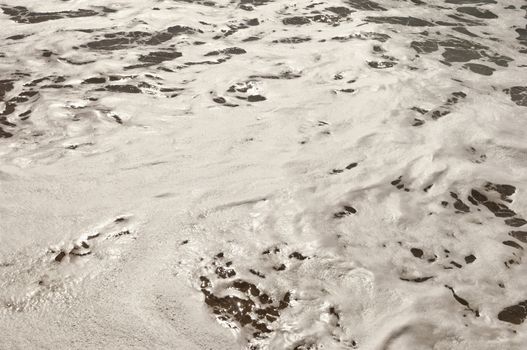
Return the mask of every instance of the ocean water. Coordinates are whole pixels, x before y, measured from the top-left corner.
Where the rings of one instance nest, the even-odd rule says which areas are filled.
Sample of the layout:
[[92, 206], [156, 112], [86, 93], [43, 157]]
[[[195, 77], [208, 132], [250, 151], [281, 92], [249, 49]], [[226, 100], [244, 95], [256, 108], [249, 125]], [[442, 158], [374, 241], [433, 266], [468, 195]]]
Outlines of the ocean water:
[[345, 0], [339, 1], [193, 0], [2, 0], [0, 8], [0, 349], [77, 349], [424, 350], [527, 350], [527, 267], [524, 256], [527, 243], [527, 4], [520, 0]]

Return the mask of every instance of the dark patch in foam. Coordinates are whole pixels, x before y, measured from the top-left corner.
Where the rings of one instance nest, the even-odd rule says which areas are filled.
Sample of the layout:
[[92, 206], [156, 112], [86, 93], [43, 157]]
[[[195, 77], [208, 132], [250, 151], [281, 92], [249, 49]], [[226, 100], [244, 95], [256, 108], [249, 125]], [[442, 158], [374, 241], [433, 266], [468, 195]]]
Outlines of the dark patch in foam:
[[333, 217], [337, 219], [339, 219], [352, 214], [356, 214], [357, 212], [357, 210], [351, 206], [347, 205], [345, 205], [344, 207], [343, 205], [343, 210], [336, 213], [334, 213]]
[[342, 17], [345, 17], [351, 14], [352, 12], [349, 8], [341, 6], [337, 6], [339, 7], [328, 7], [324, 9], [331, 12], [332, 12]]
[[370, 0], [346, 0], [345, 2], [355, 9], [365, 11], [385, 11], [388, 10], [377, 3]]
[[457, 62], [468, 62], [472, 60], [478, 59], [482, 57], [478, 52], [469, 49], [459, 48], [450, 48], [446, 47], [442, 55], [448, 63]]
[[10, 17], [10, 19], [18, 23], [30, 24], [33, 23], [39, 23], [47, 21], [68, 18], [90, 17], [93, 16], [101, 15], [109, 11], [98, 11], [83, 9], [69, 11], [51, 12], [33, 12], [23, 6], [18, 6], [10, 7], [5, 5], [1, 7], [4, 13]]
[[154, 46], [170, 40], [174, 37], [185, 34], [190, 35], [188, 34], [202, 33], [202, 31], [194, 28], [177, 25], [168, 28], [164, 31], [156, 32], [151, 32], [139, 31], [107, 33], [102, 36], [102, 38], [89, 42], [81, 47], [85, 47], [96, 50], [120, 50], [125, 49], [139, 45], [149, 45]]
[[527, 222], [525, 219], [521, 218], [510, 218], [512, 219], [507, 219], [504, 221], [506, 225], [513, 227], [520, 227], [524, 226]]
[[527, 231], [512, 231], [508, 233], [510, 236], [524, 243], [527, 243]]
[[483, 19], [492, 19], [497, 18], [499, 17], [490, 11], [485, 9], [481, 9], [474, 7], [458, 7], [457, 10], [459, 12]]
[[283, 24], [288, 25], [295, 25], [299, 26], [309, 24], [313, 22], [330, 24], [335, 25], [343, 18], [339, 15], [336, 16], [332, 15], [320, 14], [309, 16], [295, 16], [284, 18], [282, 21]]
[[510, 95], [511, 100], [515, 103], [520, 106], [527, 107], [527, 86], [516, 86], [506, 89], [502, 90], [506, 93]]
[[494, 0], [445, 0], [446, 3], [457, 4], [455, 5], [470, 4], [494, 4], [497, 2]]
[[412, 41], [410, 45], [416, 52], [421, 53], [431, 53], [437, 51], [438, 51], [439, 47], [436, 41], [432, 40], [425, 40], [427, 41], [420, 42], [416, 41]]
[[426, 276], [426, 277], [408, 278], [406, 278], [400, 277], [400, 280], [406, 281], [408, 282], [421, 283], [429, 280], [435, 277], [433, 276]]
[[425, 20], [410, 16], [406, 17], [398, 16], [387, 16], [371, 17], [369, 16], [365, 18], [365, 22], [376, 23], [384, 23], [400, 25], [407, 26], [419, 27], [424, 26], [435, 26], [435, 24], [431, 22]]
[[350, 170], [356, 167], [358, 164], [357, 162], [353, 162], [348, 165], [343, 169], [334, 169], [329, 173], [332, 174], [338, 174], [344, 172], [346, 170]]
[[522, 324], [527, 317], [527, 299], [515, 305], [509, 306], [504, 309], [498, 313], [498, 319], [502, 321], [518, 325]]
[[309, 37], [300, 37], [296, 36], [294, 37], [284, 38], [276, 40], [273, 40], [273, 43], [279, 43], [292, 44], [296, 44], [310, 41], [313, 40]]
[[356, 39], [361, 40], [375, 40], [381, 42], [385, 42], [392, 37], [389, 36], [389, 35], [381, 33], [371, 32], [360, 32], [362, 33], [351, 34], [347, 36], [342, 36], [332, 37], [331, 40], [342, 42], [344, 42]]
[[479, 311], [476, 309], [471, 308], [471, 307], [468, 301], [456, 294], [455, 289], [447, 285], [444, 286], [449, 289], [450, 289], [452, 293], [455, 300], [462, 305], [466, 307], [466, 308], [474, 313], [476, 317], [479, 317]]
[[[254, 283], [241, 279], [214, 284], [207, 276], [200, 276], [200, 289], [204, 296], [204, 301], [218, 319], [233, 328], [242, 328], [247, 331], [251, 332], [251, 337], [259, 337], [264, 334], [273, 332], [272, 324], [279, 319], [282, 310], [286, 309], [289, 305], [291, 296], [291, 292], [286, 292], [280, 301], [276, 302], [266, 293], [259, 288]], [[251, 273], [263, 278], [258, 271], [253, 270]], [[223, 259], [223, 255], [215, 257], [216, 261]], [[225, 292], [230, 290], [237, 291], [233, 294]]]
[[137, 86], [131, 85], [106, 85], [106, 90], [111, 92], [130, 93], [141, 93], [141, 91]]
[[230, 47], [232, 48], [227, 48], [225, 49], [212, 51], [208, 53], [207, 53], [203, 56], [216, 56], [221, 54], [228, 55], [237, 55], [244, 54], [247, 52], [243, 49], [238, 47]]
[[175, 51], [152, 51], [154, 52], [150, 52], [146, 55], [141, 55], [138, 60], [141, 62], [144, 62], [149, 65], [153, 65], [158, 64], [162, 62], [172, 60], [182, 56], [182, 53]]

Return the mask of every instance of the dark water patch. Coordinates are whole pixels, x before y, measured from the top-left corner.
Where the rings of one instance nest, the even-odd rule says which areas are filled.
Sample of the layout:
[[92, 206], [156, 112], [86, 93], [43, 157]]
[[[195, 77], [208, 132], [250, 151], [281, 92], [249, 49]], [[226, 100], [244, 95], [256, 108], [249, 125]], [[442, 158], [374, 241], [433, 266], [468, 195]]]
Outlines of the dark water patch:
[[344, 172], [346, 170], [350, 170], [358, 166], [358, 164], [357, 162], [353, 162], [348, 165], [343, 169], [334, 169], [329, 173], [332, 174], [338, 174]]
[[103, 38], [89, 42], [81, 47], [86, 47], [95, 50], [120, 50], [142, 45], [158, 45], [171, 39], [178, 34], [170, 33], [170, 27], [168, 31], [150, 33], [142, 31], [122, 32], [108, 33], [103, 35]]
[[266, 276], [262, 273], [261, 272], [254, 269], [249, 269], [249, 272], [261, 278], [266, 278]]
[[4, 13], [13, 21], [20, 23], [28, 24], [33, 23], [38, 23], [47, 21], [67, 18], [71, 18], [88, 17], [100, 15], [104, 13], [104, 11], [98, 11], [83, 9], [69, 11], [51, 12], [34, 12], [23, 6], [17, 6], [11, 7], [5, 5], [1, 6]]
[[111, 92], [128, 93], [141, 93], [141, 91], [137, 86], [131, 85], [107, 85], [105, 88], [106, 90]]
[[90, 64], [95, 62], [94, 60], [86, 61], [75, 61], [71, 59], [68, 58], [58, 57], [58, 60], [65, 62], [72, 65], [83, 65]]
[[287, 25], [303, 25], [308, 24], [312, 21], [307, 17], [303, 16], [296, 16], [292, 17], [284, 18], [282, 22]]
[[451, 264], [457, 268], [462, 268], [462, 265], [458, 263], [455, 261], [450, 261], [450, 265]]
[[498, 319], [502, 321], [518, 325], [522, 324], [527, 317], [527, 299], [515, 305], [509, 306], [504, 309], [498, 313]]
[[466, 94], [460, 91], [456, 92], [453, 92], [444, 104], [438, 108], [437, 108], [430, 112], [432, 120], [437, 120], [451, 113], [450, 108], [452, 106], [458, 103], [460, 99], [462, 99], [466, 98]]
[[488, 200], [487, 196], [486, 196], [480, 192], [474, 189], [472, 189], [471, 192], [471, 196], [477, 201], [481, 203], [482, 203]]
[[294, 16], [285, 18], [282, 20], [283, 24], [288, 25], [294, 25], [299, 26], [308, 24], [313, 22], [331, 24], [336, 25], [343, 18], [340, 16], [329, 15], [323, 14], [316, 14], [318, 15], [302, 16]]
[[425, 20], [410, 16], [406, 17], [398, 16], [387, 16], [371, 17], [369, 16], [365, 18], [365, 22], [376, 23], [384, 23], [415, 27], [430, 26], [435, 26], [435, 24]]
[[141, 62], [144, 62], [149, 65], [153, 65], [161, 63], [165, 61], [170, 61], [182, 56], [182, 53], [175, 51], [153, 51], [145, 55], [141, 55], [138, 60]]
[[69, 84], [50, 84], [46, 85], [42, 85], [41, 88], [42, 89], [60, 89], [73, 88], [73, 85]]
[[412, 41], [410, 45], [415, 51], [421, 54], [424, 53], [431, 53], [437, 51], [438, 51], [439, 47], [437, 41], [433, 40], [427, 40], [420, 42], [416, 41]]
[[385, 11], [388, 10], [377, 3], [370, 0], [346, 0], [345, 2], [353, 8], [358, 10], [367, 11]]
[[511, 247], [516, 249], [523, 250], [523, 247], [521, 245], [514, 241], [508, 240], [502, 242], [503, 244]]
[[252, 36], [248, 37], [242, 40], [242, 42], [248, 42], [260, 40], [262, 38], [255, 36]]
[[227, 24], [228, 29], [221, 29], [221, 34], [215, 35], [212, 39], [216, 40], [230, 36], [236, 33], [240, 30], [246, 29], [254, 26], [259, 25], [260, 21], [256, 18], [252, 18], [254, 19], [249, 19], [245, 20], [241, 23]]
[[527, 222], [525, 219], [521, 218], [509, 218], [511, 219], [507, 219], [504, 221], [506, 225], [513, 227], [520, 227], [524, 226]]
[[438, 26], [455, 27], [461, 24], [453, 22], [448, 22], [440, 20], [433, 22]]
[[19, 35], [14, 35], [6, 38], [6, 40], [21, 40], [27, 37], [31, 36], [31, 34], [17, 34]]
[[252, 18], [254, 19], [250, 19], [245, 22], [247, 25], [252, 26], [258, 26], [260, 23], [258, 18]]
[[60, 251], [59, 254], [56, 255], [54, 259], [55, 261], [60, 263], [64, 258], [65, 258], [66, 254], [64, 251]]
[[273, 40], [273, 43], [279, 43], [292, 44], [296, 44], [306, 42], [308, 42], [312, 40], [310, 37], [302, 37], [294, 36], [296, 37], [291, 37], [279, 39], [277, 40]]
[[240, 4], [247, 5], [249, 4], [255, 6], [263, 6], [274, 1], [275, 0], [240, 0]]
[[353, 12], [349, 8], [341, 6], [336, 6], [338, 7], [329, 7], [325, 8], [325, 10], [336, 14], [342, 17], [346, 17], [350, 15]]
[[424, 253], [422, 249], [418, 248], [411, 248], [410, 251], [414, 257], [419, 258], [419, 259], [423, 257]]
[[468, 62], [472, 60], [478, 59], [482, 57], [478, 52], [469, 49], [459, 48], [450, 48], [446, 47], [442, 55], [448, 63], [459, 62]]
[[14, 89], [14, 80], [0, 80], [0, 101], [3, 101], [6, 94], [8, 92]]
[[527, 231], [512, 231], [508, 233], [510, 236], [524, 243], [527, 243]]
[[472, 4], [494, 4], [497, 2], [494, 0], [445, 0], [446, 3], [457, 4], [455, 5]]
[[453, 14], [446, 15], [454, 20], [458, 23], [455, 23], [456, 26], [458, 26], [462, 23], [463, 23], [468, 26], [480, 26], [485, 24], [480, 21], [474, 20], [473, 20], [465, 18], [464, 17]]
[[225, 279], [234, 277], [236, 274], [235, 270], [227, 267], [222, 266], [218, 266], [215, 270], [215, 273], [218, 278]]
[[414, 111], [415, 111], [421, 114], [422, 115], [423, 115], [429, 112], [429, 110], [423, 108], [417, 107], [416, 108], [415, 106], [410, 109]]
[[488, 10], [484, 9], [480, 9], [475, 7], [458, 7], [457, 10], [459, 12], [483, 19], [491, 19], [498, 18], [498, 16], [492, 12]]
[[482, 75], [488, 76], [492, 75], [495, 70], [495, 69], [488, 66], [482, 64], [472, 63], [467, 63], [463, 65], [463, 68], [467, 69], [474, 73]]
[[408, 278], [406, 278], [400, 277], [400, 280], [410, 282], [418, 283], [422, 283], [434, 278], [434, 276], [426, 276], [426, 277]]
[[[9, 138], [13, 136], [13, 134], [7, 131], [5, 131], [1, 126], [0, 128], [0, 138]], [[0, 120], [1, 122], [1, 118], [0, 116]]]
[[217, 5], [217, 3], [213, 1], [209, 0], [174, 0], [172, 1], [179, 2], [194, 4], [197, 4], [209, 7], [216, 7]]
[[281, 73], [277, 75], [268, 74], [262, 75], [252, 75], [248, 77], [251, 79], [265, 79], [278, 80], [282, 79], [287, 80], [300, 78], [301, 74], [294, 73], [286, 71]]
[[94, 77], [86, 79], [81, 83], [84, 84], [101, 84], [106, 82], [106, 78], [104, 77]]
[[496, 184], [489, 182], [487, 182], [484, 186], [487, 191], [494, 191], [500, 194], [501, 200], [512, 201], [508, 198], [513, 195], [514, 195], [516, 191], [516, 187], [506, 184]]
[[339, 219], [348, 216], [352, 214], [356, 214], [357, 212], [357, 210], [351, 206], [347, 205], [345, 205], [344, 207], [343, 205], [343, 210], [336, 213], [334, 213], [333, 217], [337, 219]]
[[452, 192], [450, 194], [453, 199], [454, 197], [455, 201], [453, 207], [460, 212], [464, 212], [465, 213], [470, 212], [470, 208], [460, 199], [456, 193]]
[[130, 79], [133, 79], [137, 77], [136, 75], [111, 75], [107, 78], [109, 78], [109, 81], [118, 81]]
[[409, 192], [410, 190], [410, 189], [406, 187], [402, 180], [402, 176], [400, 176], [395, 180], [391, 181], [390, 184], [400, 190], [404, 190], [405, 192]]
[[511, 100], [515, 103], [520, 106], [527, 107], [527, 86], [516, 86], [506, 89], [502, 90], [506, 93], [510, 95]]
[[[203, 61], [197, 61], [185, 62], [184, 64], [184, 68], [185, 66], [204, 65], [217, 65], [223, 63], [227, 61], [231, 58], [231, 56], [228, 56], [217, 59], [216, 61], [209, 61], [211, 60]], [[181, 68], [183, 67], [178, 67]]]
[[477, 35], [471, 32], [467, 29], [464, 27], [455, 27], [451, 29], [462, 34], [464, 34], [470, 37], [478, 37]]
[[212, 51], [205, 54], [204, 56], [215, 56], [223, 54], [226, 55], [238, 55], [247, 53], [244, 49], [237, 47], [231, 47], [225, 49]]
[[281, 265], [273, 266], [273, 269], [276, 271], [284, 271], [286, 269], [286, 265], [284, 264], [279, 264]]
[[167, 32], [176, 36], [181, 35], [190, 35], [198, 33], [203, 33], [203, 31], [199, 29], [192, 28], [187, 26], [176, 25], [167, 28]]
[[376, 69], [381, 69], [390, 68], [396, 65], [398, 63], [391, 61], [369, 61], [367, 62], [370, 67]]
[[123, 124], [123, 120], [117, 115], [115, 114], [111, 114], [110, 117], [114, 119], [116, 122], [117, 123], [121, 125]]
[[302, 261], [306, 259], [307, 259], [307, 257], [298, 252], [294, 252], [289, 255], [290, 260], [291, 259], [293, 258], [301, 261]]
[[476, 259], [476, 257], [472, 254], [465, 256], [464, 259], [466, 264], [470, 264], [474, 262]]
[[238, 107], [239, 105], [237, 104], [229, 103], [225, 98], [221, 97], [217, 97], [213, 98], [213, 100], [214, 102], [222, 105], [226, 107]]
[[424, 123], [425, 125], [425, 121], [417, 118], [414, 118], [414, 119], [411, 125], [415, 127], [418, 127], [423, 125]]
[[507, 56], [502, 55], [494, 53], [493, 54], [489, 54], [489, 53], [485, 51], [481, 51], [483, 57], [484, 56], [489, 61], [499, 66], [504, 67], [508, 67], [509, 63], [514, 61], [513, 59]]
[[471, 307], [468, 301], [456, 294], [455, 289], [447, 285], [444, 286], [449, 289], [450, 289], [452, 293], [455, 300], [459, 303], [464, 306], [469, 310], [473, 312], [476, 316], [477, 317], [479, 317], [479, 311], [472, 308]]
[[159, 45], [179, 35], [185, 34], [204, 33], [200, 30], [184, 26], [177, 25], [168, 28], [164, 31], [150, 33], [142, 31], [122, 32], [108, 33], [104, 34], [101, 39], [95, 40], [90, 42], [80, 47], [87, 47], [94, 50], [121, 50], [141, 45]]
[[373, 40], [381, 42], [385, 42], [392, 37], [389, 36], [389, 35], [381, 33], [371, 32], [363, 32], [359, 33], [353, 34], [346, 36], [342, 36], [332, 37], [331, 40], [342, 42], [344, 42], [356, 39], [361, 40]]
[[[471, 197], [476, 201], [483, 205], [497, 217], [512, 217], [516, 215], [514, 211], [508, 208], [505, 204], [493, 202], [480, 192], [474, 189], [471, 192]], [[511, 191], [511, 187], [515, 191], [514, 187], [507, 185], [498, 185], [487, 183], [486, 190], [495, 190], [499, 188], [503, 193], [501, 193], [503, 199], [507, 199], [509, 193], [515, 193]]]
[[239, 293], [232, 295], [218, 296], [214, 294], [214, 287], [211, 281], [205, 276], [200, 276], [200, 288], [205, 298], [205, 302], [219, 320], [230, 323], [238, 328], [243, 328], [248, 331], [252, 332], [252, 337], [257, 337], [259, 334], [272, 332], [272, 323], [276, 321], [280, 316], [281, 311], [285, 309], [289, 306], [291, 295], [289, 292], [285, 293], [281, 300], [276, 303], [265, 293], [252, 283], [242, 280], [237, 280], [231, 283], [230, 288], [237, 290]]
[[518, 33], [518, 37], [516, 37], [516, 41], [517, 39], [522, 45], [527, 46], [527, 29], [518, 28], [514, 30]]
[[267, 98], [261, 95], [249, 95], [247, 98], [248, 102], [259, 102], [267, 100], [265, 99]]

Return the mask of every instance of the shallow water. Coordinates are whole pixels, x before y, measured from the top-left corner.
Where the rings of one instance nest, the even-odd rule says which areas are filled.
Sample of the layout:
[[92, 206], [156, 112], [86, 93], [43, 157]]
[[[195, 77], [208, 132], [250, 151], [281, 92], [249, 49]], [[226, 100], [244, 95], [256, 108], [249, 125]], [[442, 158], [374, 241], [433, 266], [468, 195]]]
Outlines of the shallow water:
[[0, 3], [0, 70], [0, 315], [1, 349], [105, 349], [132, 348], [181, 349], [524, 349], [527, 345], [527, 270], [524, 257], [527, 240], [527, 72], [527, 6], [524, 1], [464, 0], [382, 0], [306, 1], [224, 0], [60, 1], [8, 0]]

